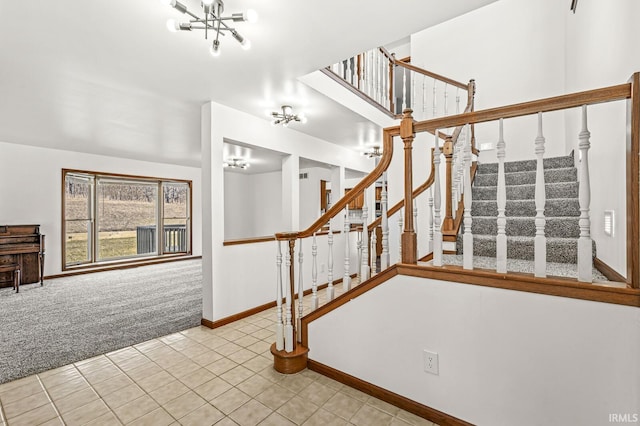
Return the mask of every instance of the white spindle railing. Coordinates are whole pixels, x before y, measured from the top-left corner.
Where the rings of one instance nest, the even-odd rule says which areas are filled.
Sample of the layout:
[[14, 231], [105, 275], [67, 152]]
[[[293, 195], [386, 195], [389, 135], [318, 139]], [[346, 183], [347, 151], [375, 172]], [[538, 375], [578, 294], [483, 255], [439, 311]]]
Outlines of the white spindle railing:
[[287, 353], [293, 351], [294, 341], [294, 336], [292, 320], [292, 309], [294, 305], [292, 299], [293, 295], [291, 292], [291, 288], [288, 284], [290, 281], [290, 273], [292, 260], [291, 255], [289, 250], [285, 250], [285, 277], [284, 281], [286, 289], [285, 306], [285, 315], [284, 338], [285, 342], [284, 349]]
[[[296, 316], [297, 322], [296, 329], [299, 330], [301, 329], [301, 319], [304, 314], [303, 301], [304, 294], [303, 279], [303, 258], [302, 239], [300, 239], [300, 243], [299, 247], [298, 256], [299, 278], [298, 283], [298, 315]], [[297, 333], [296, 336], [299, 343], [301, 338], [301, 333]]]
[[434, 215], [433, 211], [434, 201], [433, 190], [433, 186], [429, 187], [428, 202], [428, 210], [429, 214], [428, 219], [428, 251], [433, 253], [434, 249]]
[[435, 131], [434, 166], [434, 225], [433, 260], [433, 264], [436, 266], [442, 266], [443, 262], [442, 232], [441, 227], [441, 199], [440, 176], [439, 165], [440, 167], [440, 157], [441, 153], [439, 145], [438, 130]]
[[327, 278], [328, 282], [327, 291], [327, 300], [330, 301], [334, 299], [333, 271], [333, 239], [334, 239], [332, 227], [332, 220], [329, 220], [328, 241], [328, 247]]
[[398, 262], [401, 262], [402, 258], [402, 244], [403, 222], [403, 209], [401, 208], [398, 213], [399, 214], [398, 225], [399, 232], [398, 233]]
[[362, 250], [362, 255], [359, 263], [360, 265], [360, 283], [361, 283], [369, 279], [370, 275], [369, 260], [368, 239], [369, 241], [368, 232], [368, 207], [367, 203], [366, 188], [363, 192], [362, 222], [362, 238], [363, 244], [361, 244]]
[[276, 258], [277, 272], [276, 282], [277, 286], [276, 293], [277, 296], [276, 301], [276, 313], [277, 317], [276, 326], [276, 350], [284, 350], [284, 330], [282, 306], [283, 293], [282, 290], [283, 279], [282, 274], [282, 260], [281, 241], [277, 241], [277, 254]]
[[471, 142], [470, 138], [465, 138], [464, 143], [464, 223], [463, 246], [463, 269], [473, 269], [473, 256], [474, 252], [473, 247], [472, 222], [471, 212], [472, 204], [471, 177], [470, 173], [471, 169], [472, 156], [471, 149]]
[[506, 210], [506, 187], [504, 161], [506, 153], [506, 144], [504, 140], [503, 129], [503, 119], [499, 120], [499, 139], [497, 143], [498, 172], [497, 191], [497, 228], [496, 251], [496, 269], [498, 273], [507, 273], [507, 245], [505, 208]]
[[381, 235], [382, 239], [381, 244], [382, 248], [381, 253], [381, 270], [384, 270], [390, 266], [389, 237], [388, 212], [388, 206], [387, 175], [385, 171], [383, 174], [381, 196]]
[[[347, 83], [359, 90], [392, 114], [399, 114], [407, 108], [411, 108], [416, 119], [427, 120], [429, 111], [432, 118], [449, 115], [450, 106], [449, 97], [455, 96], [456, 107], [456, 114], [461, 111], [459, 90], [468, 90], [464, 85], [447, 79], [439, 80], [436, 75], [425, 70], [417, 70], [409, 64], [398, 61], [383, 48], [376, 48], [368, 51], [328, 67], [335, 74], [339, 76]], [[428, 88], [427, 79], [433, 77], [431, 89]], [[432, 91], [432, 99], [428, 99], [428, 90]], [[432, 108], [428, 111], [429, 101]], [[397, 84], [398, 93], [394, 93]], [[437, 100], [438, 95], [441, 99]]]
[[350, 266], [350, 253], [349, 238], [350, 230], [349, 211], [348, 206], [345, 210], [344, 228], [343, 232], [345, 245], [344, 272], [342, 286], [344, 292], [348, 291], [351, 287]]
[[545, 139], [543, 135], [542, 124], [542, 113], [538, 113], [538, 135], [535, 140], [535, 152], [537, 159], [536, 177], [535, 184], [535, 207], [536, 211], [535, 222], [536, 233], [534, 239], [534, 275], [537, 277], [546, 277], [546, 250], [545, 221], [544, 211], [546, 199], [543, 157], [545, 150]]
[[319, 304], [318, 302], [317, 281], [318, 276], [317, 259], [317, 244], [316, 235], [315, 231], [313, 235], [312, 246], [312, 295], [311, 302], [312, 310], [317, 309]]
[[378, 272], [377, 267], [377, 258], [376, 254], [377, 250], [377, 237], [376, 228], [372, 228], [371, 239], [371, 274], [372, 276]]
[[590, 183], [588, 159], [588, 153], [590, 146], [590, 134], [587, 124], [587, 105], [582, 106], [582, 128], [579, 134], [579, 141], [578, 146], [580, 155], [579, 172], [579, 200], [580, 214], [579, 223], [580, 233], [578, 241], [577, 266], [577, 270], [578, 280], [584, 282], [592, 282], [593, 277], [592, 242], [590, 234]]

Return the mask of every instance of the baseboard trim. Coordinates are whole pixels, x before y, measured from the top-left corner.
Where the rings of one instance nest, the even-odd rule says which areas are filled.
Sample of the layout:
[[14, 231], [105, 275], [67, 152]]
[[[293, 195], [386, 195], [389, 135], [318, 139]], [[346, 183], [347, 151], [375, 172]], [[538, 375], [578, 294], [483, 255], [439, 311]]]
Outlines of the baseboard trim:
[[135, 261], [114, 263], [102, 266], [98, 264], [88, 267], [84, 267], [76, 269], [67, 269], [65, 273], [44, 276], [44, 280], [80, 275], [88, 274], [107, 271], [120, 270], [135, 268], [143, 266], [153, 265], [174, 262], [191, 260], [202, 259], [202, 255], [192, 256], [182, 256], [172, 256], [164, 258], [155, 258], [148, 260], [141, 261], [139, 260]]
[[[255, 314], [274, 307], [276, 306], [276, 301], [272, 301], [261, 305], [215, 321], [212, 321], [201, 317], [201, 325], [213, 329], [217, 328], [242, 319], [246, 318]], [[328, 287], [328, 283], [317, 286], [318, 291]], [[312, 289], [308, 289], [303, 292], [304, 296], [308, 295], [312, 293]], [[342, 277], [334, 282], [334, 284], [338, 284], [342, 282]], [[295, 294], [295, 299], [297, 299], [299, 295]], [[352, 274], [351, 277], [357, 276], [357, 274]]]
[[307, 368], [332, 379], [363, 392], [416, 415], [442, 426], [448, 425], [463, 426], [471, 426], [472, 424], [437, 410], [375, 385], [308, 358], [307, 364]]
[[599, 271], [610, 281], [620, 282], [625, 283], [627, 282], [626, 278], [621, 275], [607, 264], [598, 258], [596, 256], [593, 260], [594, 267]]

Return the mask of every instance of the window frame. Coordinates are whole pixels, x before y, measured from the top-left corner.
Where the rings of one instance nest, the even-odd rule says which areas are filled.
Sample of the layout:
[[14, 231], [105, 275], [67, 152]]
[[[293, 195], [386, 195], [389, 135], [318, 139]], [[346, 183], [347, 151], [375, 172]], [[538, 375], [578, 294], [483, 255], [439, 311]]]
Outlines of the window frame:
[[[191, 180], [134, 175], [63, 168], [61, 184], [61, 270], [66, 271], [97, 268], [114, 265], [126, 265], [140, 263], [145, 263], [151, 260], [165, 259], [188, 256], [192, 255], [192, 245], [193, 185]], [[156, 253], [141, 254], [104, 260], [99, 260], [98, 255], [99, 234], [97, 211], [96, 213], [98, 193], [97, 189], [100, 179], [107, 179], [112, 181], [137, 182], [157, 185], [158, 189], [156, 200], [156, 229], [160, 231], [156, 233]], [[88, 237], [91, 241], [91, 260], [75, 264], [67, 264], [66, 253], [66, 185], [67, 175], [90, 176], [93, 183], [89, 202], [94, 212]], [[187, 184], [187, 209], [185, 221], [186, 225], [186, 252], [176, 252], [164, 253], [164, 196], [163, 192], [165, 184]]]

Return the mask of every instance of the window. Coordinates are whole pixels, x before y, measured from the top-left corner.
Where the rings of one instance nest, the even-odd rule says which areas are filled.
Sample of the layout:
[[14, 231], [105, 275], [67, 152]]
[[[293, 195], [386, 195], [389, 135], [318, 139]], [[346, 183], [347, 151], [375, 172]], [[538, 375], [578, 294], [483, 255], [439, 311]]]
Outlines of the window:
[[191, 205], [191, 182], [187, 181], [130, 176], [70, 170], [63, 170], [64, 191], [62, 228], [63, 232], [63, 269], [124, 260], [129, 261], [169, 255], [186, 255], [191, 253], [191, 231], [190, 227]]

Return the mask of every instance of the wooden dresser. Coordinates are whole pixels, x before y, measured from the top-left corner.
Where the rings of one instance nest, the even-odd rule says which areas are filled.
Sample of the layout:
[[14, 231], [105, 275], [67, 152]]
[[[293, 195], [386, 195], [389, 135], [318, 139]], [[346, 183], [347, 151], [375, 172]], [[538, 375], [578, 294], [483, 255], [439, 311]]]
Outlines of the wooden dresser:
[[[44, 261], [44, 235], [40, 234], [40, 225], [0, 225], [0, 265], [13, 264], [19, 265], [21, 270], [20, 279], [20, 284], [26, 284], [39, 282], [43, 285]], [[0, 287], [14, 286], [12, 273], [0, 273]]]

